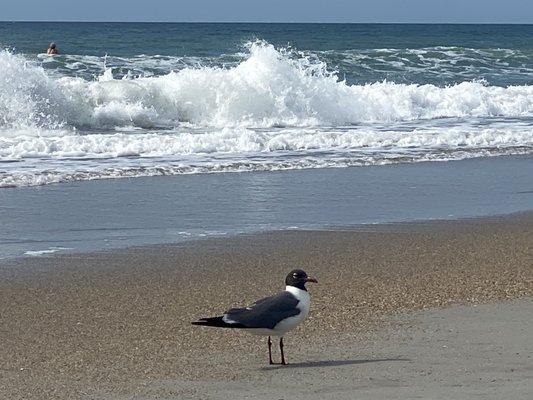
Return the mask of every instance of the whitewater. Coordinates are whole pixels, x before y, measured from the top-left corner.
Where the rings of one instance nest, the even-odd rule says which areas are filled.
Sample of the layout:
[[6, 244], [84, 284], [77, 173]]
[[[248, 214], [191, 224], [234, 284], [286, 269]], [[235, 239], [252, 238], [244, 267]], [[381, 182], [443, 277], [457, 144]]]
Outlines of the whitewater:
[[[222, 60], [152, 56], [121, 58], [70, 55], [58, 58], [32, 57], [9, 50], [0, 51], [0, 187], [30, 186], [79, 180], [180, 174], [344, 167], [427, 161], [440, 161], [509, 154], [529, 154], [533, 152], [533, 84], [497, 85], [483, 79], [462, 79], [446, 84], [397, 82], [385, 79], [361, 83], [346, 78], [342, 66], [348, 61], [359, 68], [373, 53], [377, 59], [393, 50], [338, 52], [335, 64], [327, 52], [304, 52], [255, 40]], [[408, 56], [416, 55], [424, 64], [403, 64], [404, 76], [427, 64], [439, 65], [443, 74], [458, 68], [452, 57], [464, 57], [454, 47], [409, 51]], [[497, 57], [503, 69], [511, 68], [498, 49]], [[406, 53], [393, 60], [379, 60], [396, 67]], [[427, 54], [439, 52], [438, 62], [429, 60]], [[523, 75], [533, 73], [518, 66]]]

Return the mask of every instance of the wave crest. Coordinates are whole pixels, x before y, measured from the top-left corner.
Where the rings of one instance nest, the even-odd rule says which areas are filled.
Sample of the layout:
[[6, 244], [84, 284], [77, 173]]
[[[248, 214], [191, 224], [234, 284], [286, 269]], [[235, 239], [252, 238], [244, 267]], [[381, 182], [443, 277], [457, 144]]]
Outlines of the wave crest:
[[325, 126], [351, 125], [370, 122], [387, 122], [454, 117], [520, 117], [533, 115], [533, 86], [515, 86], [503, 87], [489, 86], [482, 82], [465, 82], [445, 87], [385, 82], [362, 85], [349, 85], [319, 61], [284, 50], [263, 42], [255, 42], [249, 46], [249, 53], [247, 59], [233, 67], [187, 67], [163, 76], [114, 79], [110, 69], [98, 80], [92, 81], [71, 77], [55, 77], [37, 65], [28, 63], [23, 57], [4, 51], [0, 53], [0, 128], [18, 128], [33, 127], [50, 129], [77, 128], [104, 129], [120, 126], [133, 126], [145, 128], [173, 127], [187, 123], [199, 126], [220, 127]]

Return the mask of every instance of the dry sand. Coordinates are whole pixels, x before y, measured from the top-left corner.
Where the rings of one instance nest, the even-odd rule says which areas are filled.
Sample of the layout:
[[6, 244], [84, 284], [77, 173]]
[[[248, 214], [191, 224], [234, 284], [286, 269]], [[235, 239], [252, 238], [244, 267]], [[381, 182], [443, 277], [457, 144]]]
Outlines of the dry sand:
[[[531, 370], [532, 304], [528, 296], [533, 295], [533, 214], [521, 214], [500, 218], [391, 225], [344, 231], [291, 231], [200, 241], [187, 244], [138, 248], [102, 253], [79, 254], [12, 261], [0, 266], [0, 399], [228, 398], [470, 398], [481, 392], [487, 398], [500, 387], [517, 390], [514, 399], [532, 392]], [[229, 306], [245, 304], [282, 288], [284, 275], [293, 267], [302, 267], [321, 281], [311, 288], [312, 308], [309, 320], [286, 338], [286, 350], [291, 366], [270, 368], [265, 365], [266, 345], [262, 339], [230, 331], [221, 331], [191, 326], [189, 321], [221, 312]], [[432, 308], [461, 304], [488, 303], [492, 304], [474, 308], [465, 306], [436, 311]]]
[[[339, 346], [325, 344], [319, 347], [310, 346], [306, 354], [306, 360], [285, 366], [255, 368], [251, 377], [234, 381], [218, 380], [191, 381], [169, 380], [154, 380], [145, 382], [138, 390], [138, 399], [165, 398], [247, 399], [333, 399], [337, 400], [350, 399], [387, 400], [394, 399], [495, 399], [531, 400], [533, 392], [533, 299], [524, 299], [503, 304], [494, 303], [477, 306], [459, 306], [443, 310], [437, 309], [396, 317], [393, 326], [374, 335], [373, 339]], [[96, 396], [105, 399], [126, 399], [132, 396], [119, 396], [103, 392]]]

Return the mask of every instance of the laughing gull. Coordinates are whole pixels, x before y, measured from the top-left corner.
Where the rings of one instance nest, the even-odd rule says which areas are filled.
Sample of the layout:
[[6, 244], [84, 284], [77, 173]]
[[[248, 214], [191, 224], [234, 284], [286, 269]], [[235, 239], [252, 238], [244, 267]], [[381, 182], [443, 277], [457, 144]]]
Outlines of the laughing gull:
[[310, 307], [310, 297], [305, 286], [307, 282], [317, 283], [316, 279], [309, 277], [302, 269], [295, 269], [288, 274], [285, 280], [286, 290], [274, 296], [267, 297], [257, 301], [250, 306], [243, 308], [233, 308], [225, 312], [222, 316], [207, 318], [203, 318], [191, 324], [213, 327], [241, 329], [252, 334], [268, 336], [269, 363], [273, 365], [271, 349], [272, 345], [271, 336], [281, 337], [279, 343], [281, 355], [281, 364], [286, 365], [283, 348], [283, 337], [288, 331], [293, 329], [307, 317]]

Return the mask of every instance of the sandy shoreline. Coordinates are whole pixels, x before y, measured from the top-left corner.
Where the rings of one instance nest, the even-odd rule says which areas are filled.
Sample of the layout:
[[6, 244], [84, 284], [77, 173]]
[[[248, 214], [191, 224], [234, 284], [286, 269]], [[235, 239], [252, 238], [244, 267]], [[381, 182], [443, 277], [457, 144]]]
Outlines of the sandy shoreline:
[[128, 179], [107, 179], [14, 189], [0, 190], [0, 260], [24, 255], [28, 252], [86, 252], [188, 241], [192, 238], [247, 234], [287, 229], [293, 227], [310, 230], [341, 226], [435, 219], [456, 219], [516, 213], [532, 209], [531, 177], [533, 173], [533, 155], [467, 159], [450, 162], [427, 162], [347, 168], [304, 169], [271, 172], [200, 174]]
[[[309, 322], [287, 337], [288, 359], [296, 366], [306, 362], [339, 361], [322, 369], [317, 364], [307, 368], [288, 368], [286, 378], [325, 379], [330, 394], [353, 389], [348, 365], [343, 365], [341, 360], [360, 359], [357, 350], [389, 328], [392, 333], [399, 322], [390, 316], [411, 311], [457, 304], [494, 303], [533, 295], [533, 269], [531, 253], [533, 246], [533, 213], [524, 213], [501, 218], [392, 225], [345, 231], [285, 231], [172, 245], [135, 248], [104, 253], [79, 254], [8, 261], [0, 266], [0, 377], [0, 395], [10, 399], [131, 398], [134, 394], [140, 398], [218, 398], [216, 391], [202, 391], [195, 382], [269, 382], [264, 370], [265, 344], [256, 338], [232, 332], [220, 332], [191, 326], [189, 322], [198, 317], [220, 312], [229, 306], [245, 303], [280, 289], [286, 272], [294, 267], [302, 267], [319, 278], [321, 284], [311, 287], [312, 307]], [[348, 368], [345, 378], [335, 381], [337, 367]], [[532, 304], [524, 299], [517, 312], [529, 312]], [[337, 351], [338, 359], [329, 358]], [[391, 358], [402, 358], [400, 352]]]

